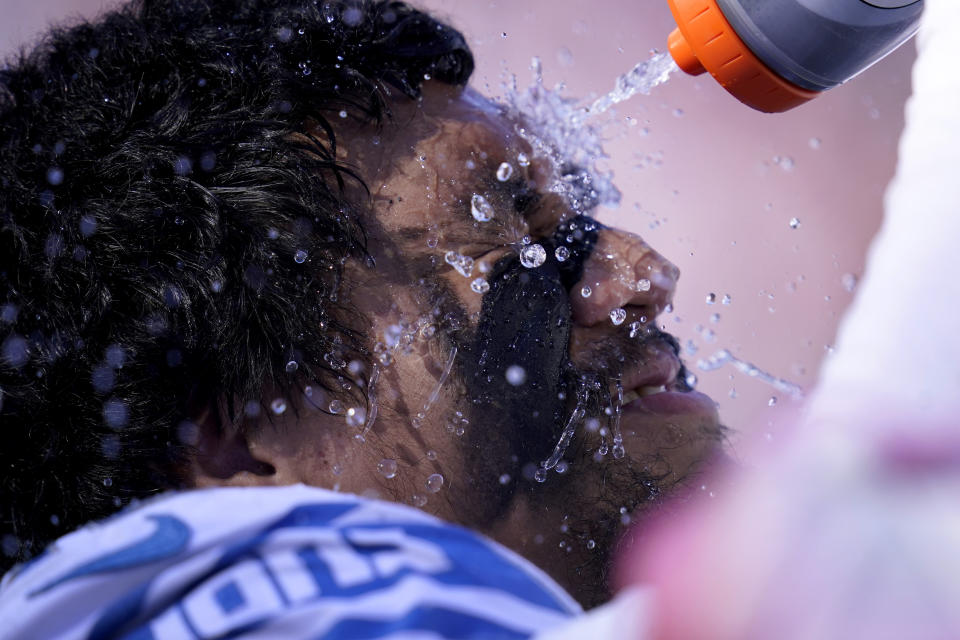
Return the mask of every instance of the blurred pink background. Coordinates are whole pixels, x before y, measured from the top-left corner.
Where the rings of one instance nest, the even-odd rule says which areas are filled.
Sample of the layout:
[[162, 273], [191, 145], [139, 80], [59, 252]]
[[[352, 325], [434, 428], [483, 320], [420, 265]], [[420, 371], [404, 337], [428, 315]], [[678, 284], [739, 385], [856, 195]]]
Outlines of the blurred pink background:
[[[660, 321], [689, 348], [685, 357], [699, 378], [698, 387], [718, 400], [724, 422], [734, 429], [733, 444], [742, 451], [777, 441], [780, 423], [796, 404], [789, 396], [729, 367], [710, 372], [696, 370], [696, 362], [725, 348], [773, 375], [812, 389], [821, 360], [831, 347], [837, 323], [852, 298], [853, 283], [862, 273], [866, 249], [881, 220], [883, 191], [893, 173], [915, 47], [910, 43], [857, 78], [793, 112], [773, 116], [754, 112], [727, 95], [709, 76], [691, 77], [677, 74], [668, 83], [617, 107], [618, 118], [635, 120], [606, 145], [624, 200], [619, 210], [601, 210], [602, 221], [635, 231], [683, 271], [673, 312]], [[491, 96], [501, 95], [504, 72], [517, 75], [522, 87], [528, 83], [531, 56], [542, 58], [547, 85], [563, 82], [569, 97], [583, 97], [611, 90], [616, 77], [664, 46], [674, 25], [665, 1], [598, 0], [589, 4], [548, 0], [431, 0], [420, 3], [465, 32], [479, 62], [473, 85]], [[114, 3], [101, 0], [1, 0], [0, 51], [8, 53], [40, 32], [45, 24], [78, 15], [91, 16]], [[717, 297], [713, 305], [705, 301], [711, 292]]]

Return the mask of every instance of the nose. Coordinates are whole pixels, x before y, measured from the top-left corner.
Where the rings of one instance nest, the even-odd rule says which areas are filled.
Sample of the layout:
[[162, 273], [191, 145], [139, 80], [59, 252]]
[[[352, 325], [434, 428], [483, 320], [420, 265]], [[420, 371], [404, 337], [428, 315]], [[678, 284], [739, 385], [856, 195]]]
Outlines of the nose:
[[620, 308], [626, 309], [629, 321], [652, 322], [672, 301], [680, 270], [647, 244], [640, 236], [620, 230], [605, 228], [600, 230], [596, 244], [584, 267], [583, 275], [570, 294], [573, 319], [578, 325], [589, 326], [611, 321], [611, 311]]

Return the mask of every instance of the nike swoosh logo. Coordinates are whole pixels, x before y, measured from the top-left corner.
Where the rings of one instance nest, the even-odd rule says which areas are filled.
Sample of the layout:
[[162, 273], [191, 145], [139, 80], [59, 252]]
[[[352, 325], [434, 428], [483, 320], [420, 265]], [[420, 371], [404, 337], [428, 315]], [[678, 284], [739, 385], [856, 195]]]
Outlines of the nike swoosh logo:
[[187, 547], [192, 531], [187, 525], [176, 517], [165, 515], [151, 515], [146, 517], [157, 524], [156, 530], [147, 538], [138, 541], [79, 566], [63, 576], [30, 593], [29, 597], [41, 594], [65, 582], [79, 577], [126, 569], [171, 557], [178, 554]]

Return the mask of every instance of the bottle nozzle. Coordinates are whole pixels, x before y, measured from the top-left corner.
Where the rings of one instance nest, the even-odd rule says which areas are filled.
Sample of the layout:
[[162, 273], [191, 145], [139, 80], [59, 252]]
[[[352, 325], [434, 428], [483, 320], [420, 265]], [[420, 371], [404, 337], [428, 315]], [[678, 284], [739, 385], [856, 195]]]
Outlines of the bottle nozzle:
[[678, 66], [689, 74], [698, 75], [707, 70], [731, 94], [745, 104], [764, 112], [783, 112], [812, 99], [820, 93], [802, 88], [784, 79], [768, 67], [747, 47], [727, 20], [715, 0], [667, 0], [678, 26], [670, 35], [668, 42], [669, 50]]
[[678, 28], [669, 35], [668, 48], [677, 65], [688, 74], [697, 75], [707, 71], [731, 94], [745, 104], [765, 112], [781, 112], [802, 104], [853, 77], [907, 40], [916, 30], [925, 0], [756, 0], [667, 0]]
[[668, 38], [668, 48], [671, 55], [679, 68], [688, 74], [695, 76], [703, 74], [706, 70], [699, 60], [679, 28], [675, 28], [670, 34]]

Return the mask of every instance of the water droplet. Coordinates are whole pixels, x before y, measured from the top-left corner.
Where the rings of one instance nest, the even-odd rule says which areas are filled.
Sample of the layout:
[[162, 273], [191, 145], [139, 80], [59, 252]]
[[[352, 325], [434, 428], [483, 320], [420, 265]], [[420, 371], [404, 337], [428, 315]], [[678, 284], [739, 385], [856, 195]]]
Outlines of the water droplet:
[[711, 305], [715, 303], [716, 301], [716, 294], [714, 293], [709, 293], [706, 297], [706, 304]]
[[128, 422], [129, 412], [127, 404], [121, 400], [117, 399], [111, 399], [103, 404], [103, 414], [104, 420], [108, 426], [114, 429], [119, 429], [125, 426]]
[[126, 361], [126, 352], [122, 346], [118, 344], [113, 344], [108, 347], [105, 352], [105, 359], [108, 365], [114, 368], [119, 369], [123, 367]]
[[281, 398], [277, 398], [272, 401], [270, 406], [273, 413], [277, 415], [281, 415], [286, 411], [287, 407], [285, 400]]
[[79, 225], [80, 232], [84, 237], [88, 237], [96, 231], [97, 227], [97, 221], [93, 216], [88, 214], [81, 217]]
[[567, 472], [569, 468], [569, 464], [565, 461], [559, 461], [555, 467], [555, 471], [559, 474], [563, 474]]
[[384, 343], [386, 348], [392, 349], [399, 345], [401, 337], [403, 333], [403, 327], [398, 324], [391, 324], [384, 330]]
[[547, 477], [547, 473], [546, 469], [541, 468], [537, 468], [534, 475], [534, 479], [539, 483], [545, 482]]
[[527, 268], [535, 268], [540, 266], [546, 261], [546, 250], [539, 244], [530, 244], [522, 248], [520, 254], [520, 260], [522, 265]]
[[685, 378], [686, 385], [692, 389], [696, 388], [698, 381], [697, 376], [693, 373], [688, 373]]
[[342, 402], [338, 400], [334, 400], [329, 403], [328, 408], [329, 412], [333, 414], [338, 414], [343, 412], [344, 408]]
[[365, 424], [366, 416], [366, 410], [362, 407], [350, 407], [346, 413], [346, 421], [349, 426], [360, 427]]
[[499, 182], [505, 182], [509, 180], [512, 176], [514, 171], [512, 165], [506, 162], [500, 164], [497, 170], [496, 176]]
[[520, 166], [525, 167], [530, 166], [530, 160], [528, 156], [524, 153], [520, 153], [517, 157], [517, 161]]
[[592, 539], [591, 539], [587, 541], [586, 545], [587, 549], [592, 550], [596, 547], [596, 542]]
[[555, 256], [558, 262], [564, 262], [570, 258], [570, 252], [568, 248], [564, 246], [558, 246], [555, 251]]
[[421, 508], [427, 504], [428, 500], [426, 496], [421, 494], [413, 494], [411, 497], [411, 504], [416, 507]]
[[845, 273], [841, 278], [841, 282], [844, 288], [848, 292], [853, 292], [857, 286], [858, 280], [857, 276], [852, 273]]
[[432, 493], [437, 493], [442, 489], [444, 482], [444, 478], [441, 474], [435, 473], [430, 475], [427, 479], [425, 484], [428, 491]]
[[683, 109], [679, 108], [675, 108], [673, 112], [673, 115], [678, 118], [683, 117], [685, 113]]
[[778, 163], [782, 170], [789, 172], [793, 170], [795, 166], [795, 162], [793, 158], [788, 156], [779, 157]]
[[[349, 7], [344, 10], [342, 17], [344, 24], [351, 27], [355, 27], [360, 25], [364, 16], [364, 12], [358, 7]], [[425, 75], [425, 79], [429, 79], [429, 75]]]
[[822, 145], [822, 140], [816, 137], [812, 137], [809, 141], [809, 145], [811, 149], [816, 150], [820, 149]]
[[256, 417], [260, 415], [261, 409], [259, 402], [252, 400], [245, 403], [244, 408], [244, 413], [246, 417], [251, 418]]
[[612, 454], [615, 459], [621, 459], [625, 457], [625, 449], [622, 443], [615, 443], [612, 449]]
[[511, 481], [511, 477], [510, 474], [509, 474], [503, 473], [505, 474], [500, 475], [498, 480], [501, 485], [505, 485], [509, 483]]
[[776, 405], [778, 400], [776, 396], [771, 396], [768, 401], [768, 406], [772, 407]]
[[625, 321], [627, 314], [626, 310], [622, 308], [617, 308], [612, 310], [609, 315], [611, 320], [614, 325], [619, 326]]
[[730, 295], [729, 294], [725, 294], [722, 299], [722, 301], [721, 301], [723, 305], [729, 305], [732, 303], [732, 299]]
[[177, 175], [182, 176], [190, 174], [192, 171], [192, 162], [190, 158], [185, 156], [181, 156], [174, 162], [174, 171]]
[[296, 263], [301, 264], [305, 262], [308, 256], [307, 252], [301, 249], [302, 250], [297, 250], [295, 254], [294, 259]]
[[641, 292], [645, 292], [650, 290], [652, 285], [651, 281], [648, 279], [642, 278], [637, 281], [635, 286], [632, 288], [636, 291]]
[[474, 219], [480, 222], [486, 222], [490, 220], [494, 217], [494, 210], [492, 206], [486, 198], [479, 194], [473, 194], [471, 201], [471, 212]]
[[800, 221], [798, 218], [794, 217], [789, 221], [789, 225], [791, 229], [797, 229], [800, 225]]
[[377, 469], [380, 474], [386, 478], [391, 479], [397, 475], [398, 466], [396, 461], [392, 459], [388, 459], [384, 458], [377, 465]]
[[585, 298], [589, 298], [592, 294], [592, 289], [588, 286], [586, 285], [582, 287], [581, 292], [581, 296]]
[[50, 167], [46, 174], [46, 178], [48, 183], [53, 186], [57, 186], [63, 183], [64, 178], [64, 174], [63, 170], [58, 167]]
[[524, 368], [518, 365], [511, 365], [506, 370], [505, 375], [508, 382], [514, 386], [519, 386], [524, 384], [527, 378], [527, 374]]
[[294, 360], [290, 360], [286, 365], [285, 369], [287, 373], [295, 372], [298, 368], [298, 363]]
[[448, 251], [445, 255], [445, 262], [454, 267], [463, 277], [471, 277], [474, 265], [474, 261], [471, 257], [461, 255], [454, 251]]
[[471, 289], [476, 293], [481, 294], [485, 293], [489, 291], [490, 287], [489, 283], [483, 278], [476, 278], [471, 284]]
[[348, 114], [346, 110], [341, 110], [338, 115], [339, 115], [339, 117], [343, 119], [347, 118]]

